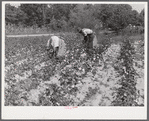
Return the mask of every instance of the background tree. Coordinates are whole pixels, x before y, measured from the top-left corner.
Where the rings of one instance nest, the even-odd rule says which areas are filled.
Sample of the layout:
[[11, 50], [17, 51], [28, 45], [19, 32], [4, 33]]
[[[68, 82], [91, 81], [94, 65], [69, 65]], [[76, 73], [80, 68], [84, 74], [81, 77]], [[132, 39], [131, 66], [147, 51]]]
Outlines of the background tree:
[[129, 23], [133, 25], [139, 25], [139, 14], [136, 10], [132, 10], [130, 14], [129, 15]]
[[42, 5], [40, 4], [21, 4], [20, 9], [21, 7], [21, 9], [27, 16], [26, 20], [25, 18], [25, 23], [24, 24], [28, 26], [36, 25], [41, 26], [43, 25], [43, 21], [44, 17], [43, 16], [43, 12]]
[[72, 27], [77, 26], [81, 27], [81, 28], [85, 27], [86, 28], [94, 28], [96, 24], [97, 24], [101, 21], [99, 19], [95, 18], [94, 14], [95, 10], [93, 5], [84, 5], [81, 4], [77, 5], [72, 11], [71, 9], [70, 18], [70, 22], [72, 26]]
[[120, 31], [119, 30], [124, 28], [128, 25], [130, 20], [129, 16], [132, 10], [132, 7], [130, 5], [124, 4], [102, 4], [100, 10], [101, 11], [98, 16], [99, 16], [99, 17], [104, 24], [105, 28], [110, 28], [116, 31]]
[[144, 26], [144, 9], [140, 12], [139, 17], [139, 21], [140, 25]]
[[134, 9], [133, 11], [131, 6], [127, 4], [22, 4], [17, 8], [8, 4], [6, 4], [6, 24], [10, 23], [11, 24], [19, 25], [20, 24], [26, 26], [35, 26], [42, 27], [42, 26], [55, 30], [66, 30], [74, 29], [78, 26], [82, 28], [85, 27], [93, 29], [103, 28], [110, 28], [115, 31], [118, 32], [122, 29], [127, 27], [129, 24], [138, 25], [144, 25], [144, 10], [142, 10], [140, 14], [135, 10]]
[[55, 30], [67, 30], [65, 29], [69, 28], [69, 23], [70, 15], [69, 17], [71, 9], [72, 9], [77, 5], [75, 4], [50, 4], [48, 5], [49, 9], [47, 10], [47, 14], [48, 22], [47, 20], [48, 27], [51, 27]]
[[21, 11], [20, 7], [18, 8], [15, 7], [10, 5], [11, 4], [6, 4], [5, 9], [6, 7], [5, 16], [6, 24], [13, 24], [18, 25], [20, 22], [20, 24], [24, 22], [24, 21], [27, 17], [25, 13], [22, 11]]

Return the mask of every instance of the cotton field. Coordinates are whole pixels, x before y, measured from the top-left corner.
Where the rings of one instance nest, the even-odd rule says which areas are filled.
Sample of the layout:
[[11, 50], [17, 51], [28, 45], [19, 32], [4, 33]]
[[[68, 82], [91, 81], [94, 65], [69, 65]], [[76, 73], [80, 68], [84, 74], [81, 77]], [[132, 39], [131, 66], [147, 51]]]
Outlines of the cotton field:
[[[119, 82], [121, 78], [118, 74], [114, 67], [117, 63], [117, 59], [120, 55], [121, 43], [112, 43], [105, 48], [101, 48], [94, 50], [94, 54], [89, 59], [81, 46], [81, 40], [77, 38], [75, 34], [70, 33], [66, 33], [64, 37], [66, 42], [67, 51], [65, 57], [59, 61], [50, 59], [47, 54], [45, 47], [47, 41], [46, 37], [36, 38], [38, 37], [32, 38], [30, 37], [21, 39], [17, 37], [17, 43], [16, 40], [11, 38], [7, 38], [5, 42], [6, 43], [5, 54], [5, 105], [8, 106], [113, 106], [112, 102], [115, 100], [115, 90], [120, 87]], [[136, 102], [140, 105], [144, 105], [144, 59], [139, 59], [135, 58], [133, 64], [135, 71], [136, 69], [137, 74], [135, 79], [137, 83], [136, 86], [137, 91], [137, 95]], [[139, 47], [141, 43], [138, 42], [134, 44], [135, 50], [141, 57], [143, 56], [140, 51], [144, 47]], [[9, 45], [10, 42], [14, 44]]]

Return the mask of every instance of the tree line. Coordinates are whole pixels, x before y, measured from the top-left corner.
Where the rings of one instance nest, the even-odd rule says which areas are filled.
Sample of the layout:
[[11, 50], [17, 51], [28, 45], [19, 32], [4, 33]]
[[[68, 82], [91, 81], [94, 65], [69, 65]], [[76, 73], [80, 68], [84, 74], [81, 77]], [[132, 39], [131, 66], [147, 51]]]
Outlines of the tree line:
[[144, 10], [143, 10], [139, 13], [135, 10], [133, 10], [131, 6], [127, 4], [21, 4], [18, 8], [10, 5], [11, 4], [6, 4], [5, 9], [5, 15], [6, 25], [11, 24], [13, 24], [17, 26], [22, 26], [26, 27], [30, 26], [35, 27], [43, 27], [43, 26], [53, 30], [67, 30], [78, 27], [87, 27], [93, 29], [99, 29], [110, 28], [115, 31], [125, 28], [130, 24], [137, 26], [144, 26]]

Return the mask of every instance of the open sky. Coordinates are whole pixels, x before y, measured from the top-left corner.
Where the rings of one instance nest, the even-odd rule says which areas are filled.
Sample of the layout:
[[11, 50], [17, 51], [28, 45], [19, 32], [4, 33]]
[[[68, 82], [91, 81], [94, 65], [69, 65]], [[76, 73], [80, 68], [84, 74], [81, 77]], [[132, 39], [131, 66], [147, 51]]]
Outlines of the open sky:
[[[134, 10], [136, 10], [140, 13], [142, 9], [146, 8], [145, 7], [144, 4], [130, 4]], [[11, 6], [12, 5], [17, 7], [21, 4], [17, 3], [19, 4], [14, 4], [12, 2]]]
[[134, 10], [136, 10], [140, 13], [142, 9], [146, 8], [145, 7], [145, 5], [143, 4], [130, 4]]

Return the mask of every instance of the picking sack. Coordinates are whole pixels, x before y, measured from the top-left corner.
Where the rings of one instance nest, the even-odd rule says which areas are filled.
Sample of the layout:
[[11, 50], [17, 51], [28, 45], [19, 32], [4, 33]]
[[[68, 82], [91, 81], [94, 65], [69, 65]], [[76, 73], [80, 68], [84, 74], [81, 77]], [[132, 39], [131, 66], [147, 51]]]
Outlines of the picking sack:
[[59, 48], [57, 56], [60, 57], [65, 56], [66, 52], [66, 45], [64, 41], [65, 40], [60, 39]]
[[94, 33], [93, 43], [93, 47], [99, 47], [99, 46], [96, 35]]

